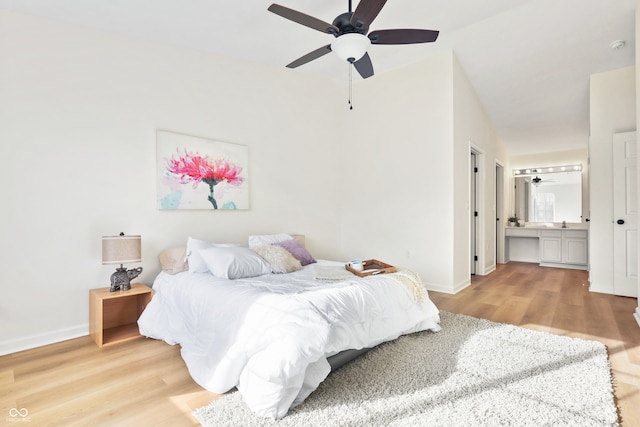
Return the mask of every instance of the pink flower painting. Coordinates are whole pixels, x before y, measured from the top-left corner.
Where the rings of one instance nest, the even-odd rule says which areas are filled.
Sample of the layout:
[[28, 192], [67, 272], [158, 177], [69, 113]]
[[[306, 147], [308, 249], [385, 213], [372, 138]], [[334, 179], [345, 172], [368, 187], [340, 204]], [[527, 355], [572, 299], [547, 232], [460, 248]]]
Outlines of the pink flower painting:
[[[158, 131], [158, 151], [160, 175], [159, 184], [159, 208], [164, 209], [200, 209], [204, 208], [198, 199], [207, 201], [213, 209], [234, 209], [243, 208], [247, 197], [245, 167], [242, 166], [242, 160], [246, 165], [246, 147], [213, 141], [218, 144], [208, 144], [202, 141], [192, 140], [197, 137], [184, 136], [187, 144], [177, 145], [175, 141], [180, 142], [180, 135], [162, 131]], [[170, 148], [174, 152], [169, 156], [165, 155]], [[221, 199], [224, 199], [219, 207]], [[202, 190], [206, 189], [206, 194]]]
[[185, 149], [183, 154], [178, 157], [177, 159], [173, 157], [168, 160], [167, 170], [171, 173], [179, 176], [181, 184], [193, 183], [194, 189], [202, 182], [208, 184], [209, 188], [208, 200], [212, 205], [214, 209], [219, 209], [214, 194], [214, 187], [221, 182], [226, 182], [231, 185], [238, 186], [243, 183], [244, 178], [240, 176], [242, 168], [223, 159], [209, 159], [208, 157], [190, 153]]

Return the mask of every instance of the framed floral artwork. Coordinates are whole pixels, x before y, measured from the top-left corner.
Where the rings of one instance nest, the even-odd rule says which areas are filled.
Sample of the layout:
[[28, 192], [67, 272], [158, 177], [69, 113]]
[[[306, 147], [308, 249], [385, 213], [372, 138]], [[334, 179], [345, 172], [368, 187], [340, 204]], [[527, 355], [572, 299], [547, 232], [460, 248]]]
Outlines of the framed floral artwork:
[[248, 150], [246, 146], [161, 130], [157, 130], [157, 208], [163, 210], [191, 209], [208, 210], [249, 209], [248, 171]]

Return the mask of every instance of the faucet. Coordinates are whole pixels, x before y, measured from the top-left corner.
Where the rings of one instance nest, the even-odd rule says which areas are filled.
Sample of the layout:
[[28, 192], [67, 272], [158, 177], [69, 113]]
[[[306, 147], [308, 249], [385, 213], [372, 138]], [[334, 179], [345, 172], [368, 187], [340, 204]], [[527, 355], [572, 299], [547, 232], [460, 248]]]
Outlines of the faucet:
[[562, 224], [562, 228], [567, 228], [566, 220], [565, 222], [563, 219]]

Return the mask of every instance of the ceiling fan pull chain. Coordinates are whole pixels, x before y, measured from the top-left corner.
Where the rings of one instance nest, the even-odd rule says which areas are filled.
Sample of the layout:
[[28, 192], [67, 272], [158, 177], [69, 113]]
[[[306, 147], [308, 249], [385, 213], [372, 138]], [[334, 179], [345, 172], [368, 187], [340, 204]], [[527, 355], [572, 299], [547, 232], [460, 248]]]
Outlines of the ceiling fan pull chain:
[[352, 68], [353, 68], [351, 63], [349, 63], [349, 98], [348, 102], [350, 106], [349, 110], [353, 110], [352, 99]]

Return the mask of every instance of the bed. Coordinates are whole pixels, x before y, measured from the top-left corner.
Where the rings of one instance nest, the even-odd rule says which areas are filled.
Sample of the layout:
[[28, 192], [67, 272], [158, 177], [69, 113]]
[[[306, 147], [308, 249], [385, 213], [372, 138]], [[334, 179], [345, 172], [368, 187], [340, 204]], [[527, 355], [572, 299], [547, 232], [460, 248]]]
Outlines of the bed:
[[271, 235], [249, 240], [249, 247], [209, 243], [189, 238], [185, 251], [188, 263], [174, 255], [173, 268], [164, 268], [153, 282], [154, 295], [138, 321], [141, 335], [181, 346], [181, 354], [194, 381], [207, 390], [222, 394], [236, 387], [250, 409], [261, 416], [279, 420], [313, 392], [331, 371], [367, 349], [405, 334], [423, 330], [439, 331], [439, 313], [416, 274], [405, 270], [361, 278], [347, 271], [342, 263], [315, 259], [289, 235]]

